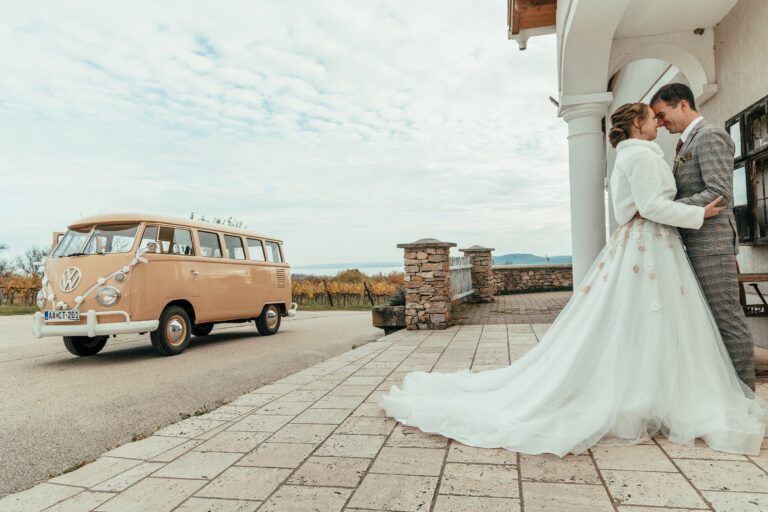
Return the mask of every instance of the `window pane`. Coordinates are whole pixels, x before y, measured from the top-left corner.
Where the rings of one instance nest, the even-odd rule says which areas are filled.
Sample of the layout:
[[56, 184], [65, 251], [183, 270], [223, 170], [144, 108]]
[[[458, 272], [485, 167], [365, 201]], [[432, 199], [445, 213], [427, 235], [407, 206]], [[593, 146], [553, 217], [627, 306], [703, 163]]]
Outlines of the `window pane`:
[[282, 257], [281, 259], [279, 244], [275, 242], [266, 242], [266, 245], [268, 261], [282, 263]]
[[130, 225], [111, 225], [97, 226], [84, 252], [87, 254], [105, 254], [124, 253], [129, 252], [133, 245], [138, 229], [138, 224], [132, 224]]
[[242, 240], [240, 237], [229, 235], [225, 235], [224, 237], [228, 255], [230, 259], [244, 260], [245, 258], [243, 245]]
[[735, 146], [735, 153], [734, 158], [737, 159], [741, 157], [741, 128], [740, 121], [736, 121], [734, 124], [729, 127], [729, 132], [734, 142]]
[[263, 262], [266, 261], [263, 244], [260, 240], [251, 239], [247, 239], [248, 243], [250, 260], [255, 261], [259, 261]]
[[733, 207], [743, 206], [747, 206], [747, 185], [746, 174], [744, 165], [739, 165], [734, 171], [733, 178], [734, 200]]
[[746, 115], [746, 120], [747, 136], [746, 140], [749, 152], [756, 151], [768, 146], [768, 116], [764, 104], [756, 107]]
[[64, 257], [80, 252], [91, 230], [90, 226], [87, 227], [79, 228], [68, 231], [67, 232], [62, 240], [58, 245], [52, 256], [55, 257]]
[[179, 228], [175, 228], [173, 242], [171, 250], [172, 254], [189, 255], [194, 255], [194, 250], [190, 230]]
[[148, 248], [147, 247], [150, 243], [154, 243], [156, 247], [154, 252], [159, 252], [158, 246], [157, 246], [158, 226], [146, 226], [140, 243], [139, 250]]
[[768, 227], [766, 222], [768, 215], [766, 208], [766, 197], [768, 197], [768, 185], [766, 182], [766, 166], [765, 164], [768, 159], [762, 159], [752, 162], [754, 171], [755, 181], [755, 195], [757, 214], [757, 227], [758, 231], [756, 235], [758, 238], [768, 236]]
[[159, 230], [158, 239], [158, 247], [160, 253], [169, 254], [172, 246], [174, 235], [174, 228], [166, 226], [162, 226]]
[[221, 258], [222, 256], [221, 248], [218, 235], [214, 233], [199, 231], [198, 235], [200, 242], [200, 246], [201, 256], [208, 257]]

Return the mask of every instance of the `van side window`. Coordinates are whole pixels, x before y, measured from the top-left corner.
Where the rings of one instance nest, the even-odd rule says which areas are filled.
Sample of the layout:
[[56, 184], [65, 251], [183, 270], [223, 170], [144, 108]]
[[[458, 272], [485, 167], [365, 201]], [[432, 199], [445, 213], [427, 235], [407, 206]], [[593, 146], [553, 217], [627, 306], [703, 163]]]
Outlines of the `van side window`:
[[261, 240], [252, 239], [248, 238], [247, 240], [249, 249], [249, 254], [250, 260], [263, 262], [266, 261], [263, 244], [262, 244]]
[[241, 238], [237, 236], [228, 235], [224, 235], [224, 238], [228, 256], [228, 258], [233, 259], [240, 260], [244, 260], [245, 258], [243, 243]]
[[159, 252], [159, 249], [157, 245], [158, 226], [146, 226], [143, 233], [141, 241], [140, 240], [139, 250], [146, 249], [150, 243], [154, 243], [156, 247], [155, 252]]
[[267, 257], [269, 262], [282, 263], [282, 259], [278, 242], [272, 242], [266, 241]]
[[198, 231], [198, 236], [200, 243], [201, 256], [207, 257], [220, 258], [222, 257], [222, 253], [218, 235], [210, 232]]
[[192, 243], [191, 234], [188, 229], [170, 227], [168, 226], [162, 226], [159, 228], [158, 239], [159, 252], [166, 254], [183, 255], [194, 255], [194, 251]]
[[191, 232], [187, 229], [175, 228], [173, 242], [171, 250], [172, 254], [194, 255], [194, 249], [192, 241]]

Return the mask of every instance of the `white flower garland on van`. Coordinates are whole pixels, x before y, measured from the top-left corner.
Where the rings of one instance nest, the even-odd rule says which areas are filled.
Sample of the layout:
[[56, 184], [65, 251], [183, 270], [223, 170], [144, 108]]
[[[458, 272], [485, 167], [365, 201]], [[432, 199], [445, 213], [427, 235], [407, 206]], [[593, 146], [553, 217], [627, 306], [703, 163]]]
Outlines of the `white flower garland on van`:
[[[84, 294], [76, 296], [74, 300], [75, 304], [73, 309], [78, 310], [81, 305], [84, 301], [93, 291], [106, 284], [109, 279], [112, 279], [119, 274], [127, 275], [138, 263], [149, 263], [147, 259], [142, 257], [149, 249], [145, 247], [137, 251], [136, 256], [129, 264], [106, 276], [98, 278], [93, 286], [87, 290]], [[43, 264], [44, 272], [42, 282], [43, 292], [47, 289], [48, 293], [45, 300], [50, 302], [54, 305], [54, 309], [60, 310], [68, 308], [68, 304], [63, 301], [56, 302], [56, 297], [55, 292], [46, 272], [44, 267], [47, 258]], [[116, 280], [121, 283], [124, 280]]]

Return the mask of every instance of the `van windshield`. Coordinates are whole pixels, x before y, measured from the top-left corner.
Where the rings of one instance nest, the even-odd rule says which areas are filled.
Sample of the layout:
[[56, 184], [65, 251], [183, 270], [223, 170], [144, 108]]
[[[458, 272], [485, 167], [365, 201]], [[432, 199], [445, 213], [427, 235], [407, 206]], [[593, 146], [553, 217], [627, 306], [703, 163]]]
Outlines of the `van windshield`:
[[134, 243], [138, 229], [138, 224], [129, 224], [125, 225], [108, 225], [96, 226], [90, 239], [83, 252], [85, 254], [103, 254], [126, 253], [130, 251]]
[[80, 252], [92, 228], [91, 226], [90, 226], [73, 229], [68, 231], [57, 246], [51, 257], [66, 257]]

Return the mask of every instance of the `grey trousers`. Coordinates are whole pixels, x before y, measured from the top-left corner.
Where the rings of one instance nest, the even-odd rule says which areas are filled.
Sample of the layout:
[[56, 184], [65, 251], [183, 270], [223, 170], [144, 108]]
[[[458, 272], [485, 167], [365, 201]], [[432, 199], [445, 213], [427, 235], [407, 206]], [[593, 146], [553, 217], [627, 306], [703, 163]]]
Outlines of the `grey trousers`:
[[718, 326], [726, 348], [740, 379], [753, 390], [755, 389], [755, 373], [753, 340], [746, 323], [746, 319], [739, 300], [738, 277], [735, 254], [725, 254], [721, 255], [697, 256], [689, 259]]

